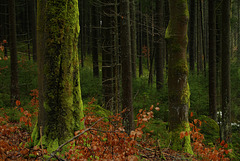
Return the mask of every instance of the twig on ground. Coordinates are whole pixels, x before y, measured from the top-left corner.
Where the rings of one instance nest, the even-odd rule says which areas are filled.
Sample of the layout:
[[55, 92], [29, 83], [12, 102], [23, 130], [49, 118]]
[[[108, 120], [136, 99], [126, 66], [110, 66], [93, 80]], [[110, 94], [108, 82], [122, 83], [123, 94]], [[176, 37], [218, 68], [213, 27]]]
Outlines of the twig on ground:
[[51, 158], [56, 157], [57, 157], [56, 154], [62, 147], [74, 140], [85, 133], [86, 132], [94, 129], [92, 127], [102, 120], [103, 119], [105, 118], [103, 117], [101, 118], [88, 128], [86, 129], [82, 132], [72, 138], [61, 145], [54, 151], [51, 153], [51, 157], [47, 159], [49, 160], [46, 161], [50, 161]]

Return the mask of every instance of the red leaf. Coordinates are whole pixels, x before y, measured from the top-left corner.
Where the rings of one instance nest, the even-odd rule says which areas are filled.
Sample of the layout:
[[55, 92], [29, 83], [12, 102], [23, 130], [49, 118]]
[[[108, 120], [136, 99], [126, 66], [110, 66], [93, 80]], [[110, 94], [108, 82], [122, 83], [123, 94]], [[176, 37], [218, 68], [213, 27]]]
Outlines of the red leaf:
[[26, 111], [28, 110], [24, 111], [24, 115], [27, 116], [28, 115], [28, 111]]
[[16, 104], [18, 107], [21, 103], [19, 100], [16, 100]]
[[219, 144], [222, 146], [224, 146], [225, 142], [223, 139], [222, 142]]
[[190, 117], [193, 117], [193, 112], [191, 112]]
[[24, 110], [24, 109], [21, 107], [20, 110], [22, 114]]
[[224, 148], [228, 148], [228, 145], [227, 142], [224, 146]]

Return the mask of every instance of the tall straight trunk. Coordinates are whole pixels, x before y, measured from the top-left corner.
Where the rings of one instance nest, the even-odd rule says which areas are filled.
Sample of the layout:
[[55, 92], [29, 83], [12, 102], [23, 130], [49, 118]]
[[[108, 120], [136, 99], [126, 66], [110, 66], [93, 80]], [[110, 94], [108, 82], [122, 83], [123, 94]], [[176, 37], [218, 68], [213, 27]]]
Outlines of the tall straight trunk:
[[81, 18], [81, 23], [79, 24], [81, 24], [80, 28], [81, 28], [80, 34], [81, 38], [81, 66], [84, 67], [84, 60], [86, 52], [86, 21], [85, 16], [86, 12], [85, 9], [86, 11], [85, 5], [86, 7], [86, 0], [82, 0], [81, 2], [81, 6], [79, 8], [81, 7], [81, 16], [80, 14]]
[[190, 27], [189, 45], [189, 54], [190, 70], [192, 72], [194, 72], [195, 62], [194, 58], [195, 56], [195, 44], [194, 46], [195, 42], [195, 0], [190, 0], [190, 19], [189, 23]]
[[202, 56], [201, 61], [203, 61], [202, 63], [202, 67], [204, 71], [204, 75], [206, 76], [206, 61], [205, 57], [206, 57], [205, 49], [205, 45], [204, 30], [204, 11], [203, 13], [204, 8], [202, 3], [205, 3], [201, 1], [200, 2], [200, 15], [201, 31], [201, 42], [202, 52]]
[[140, 28], [139, 37], [140, 40], [138, 41], [140, 42], [139, 47], [140, 48], [139, 53], [139, 76], [140, 78], [143, 74], [142, 58], [143, 54], [142, 54], [143, 38], [143, 21], [142, 8], [142, 4], [143, 3], [139, 2], [139, 15], [140, 19], [139, 17], [140, 21], [139, 24]]
[[10, 47], [11, 65], [11, 88], [10, 86], [11, 94], [10, 100], [11, 102], [11, 106], [14, 107], [15, 105], [16, 100], [20, 100], [19, 95], [18, 76], [18, 70], [17, 53], [17, 48], [16, 43], [17, 39], [16, 34], [16, 23], [15, 6], [15, 0], [10, 0], [8, 1], [9, 9], [9, 24], [10, 26], [9, 31], [10, 37], [9, 35], [10, 41]]
[[123, 117], [126, 129], [128, 133], [132, 130], [134, 129], [134, 117], [132, 101], [132, 83], [131, 62], [131, 50], [130, 29], [130, 21], [129, 4], [129, 0], [120, 0], [120, 15], [123, 17], [120, 22], [121, 31], [120, 31], [121, 51], [122, 74], [122, 106], [127, 109]]
[[190, 135], [184, 137], [184, 138], [180, 139], [179, 135], [181, 131], [188, 132], [191, 130], [190, 129], [188, 118], [188, 112], [190, 105], [190, 91], [188, 81], [188, 71], [187, 54], [186, 56], [188, 42], [187, 38], [188, 20], [189, 19], [188, 14], [187, 0], [181, 0], [183, 1], [175, 0], [169, 0], [170, 16], [170, 22], [169, 22], [165, 37], [167, 41], [167, 45], [169, 56], [168, 86], [169, 108], [169, 122], [170, 138], [171, 142], [170, 145], [173, 150], [180, 151], [184, 151], [193, 154], [191, 146]]
[[216, 96], [216, 14], [215, 7], [216, 1], [214, 0], [212, 0], [208, 2], [209, 22], [209, 114], [212, 119], [216, 121], [217, 119], [217, 115]]
[[[170, 13], [168, 12], [170, 12], [168, 0], [164, 0], [164, 4], [165, 8], [164, 6], [165, 12], [164, 19], [165, 25], [165, 29], [166, 29], [169, 23], [170, 17]], [[166, 47], [166, 58], [165, 56], [166, 64], [166, 74], [168, 71], [168, 56], [169, 56], [168, 52], [168, 48]], [[167, 43], [165, 40], [166, 44], [167, 47]]]
[[119, 32], [118, 27], [119, 29], [118, 22], [118, 0], [115, 0], [115, 4], [114, 7], [115, 11], [114, 20], [114, 33], [113, 37], [114, 41], [113, 40], [114, 47], [113, 64], [113, 79], [114, 77], [113, 84], [114, 98], [113, 103], [114, 111], [115, 113], [119, 113], [121, 110], [120, 93], [120, 69], [119, 48]]
[[163, 87], [164, 81], [164, 49], [163, 51], [164, 46], [163, 37], [164, 33], [163, 33], [165, 26], [164, 28], [164, 23], [163, 18], [164, 18], [163, 14], [164, 8], [164, 2], [160, 0], [157, 0], [156, 3], [156, 11], [157, 11], [155, 23], [156, 21], [155, 28], [155, 57], [156, 75], [156, 86], [157, 90], [159, 90]]
[[39, 106], [38, 126], [33, 130], [32, 137], [35, 146], [41, 143], [50, 153], [58, 148], [58, 146], [65, 142], [74, 136], [74, 132], [84, 127], [81, 121], [83, 114], [83, 105], [81, 95], [79, 67], [78, 52], [78, 35], [80, 30], [79, 23], [79, 19], [78, 0], [58, 0], [57, 2], [54, 0], [47, 0], [45, 1], [38, 1], [37, 25], [38, 57], [38, 68]]
[[201, 33], [202, 31], [201, 26], [202, 28], [201, 23], [201, 18], [200, 5], [201, 1], [197, 1], [197, 71], [198, 73], [202, 72], [202, 33]]
[[147, 14], [145, 14], [145, 20], [146, 32], [145, 30], [146, 38], [145, 36], [146, 39], [145, 40], [147, 49], [147, 53], [144, 53], [147, 55], [145, 55], [147, 59], [147, 68], [149, 72], [150, 70], [150, 55], [152, 51], [151, 50], [149, 38], [150, 34], [149, 36], [149, 15]]
[[238, 6], [237, 11], [238, 15], [237, 30], [238, 39], [237, 40], [237, 45], [238, 51], [237, 54], [238, 52], [237, 57], [239, 62], [240, 60], [240, 29], [239, 31], [240, 25], [240, 2], [239, 0], [237, 4]]
[[36, 24], [37, 24], [36, 17], [36, 0], [29, 0], [31, 5], [30, 10], [31, 14], [32, 30], [31, 28], [32, 32], [32, 51], [33, 61], [36, 62], [37, 62], [37, 41], [36, 37], [37, 39]]
[[231, 108], [230, 83], [230, 9], [231, 1], [229, 0], [223, 0], [222, 3], [222, 135], [224, 140], [229, 143], [231, 142]]
[[136, 22], [135, 5], [135, 0], [130, 0], [130, 18], [131, 22], [130, 20], [131, 32], [131, 53], [132, 57], [131, 55], [132, 63], [132, 72], [133, 78], [136, 78], [136, 57], [137, 53], [136, 36]]
[[93, 76], [95, 77], [99, 77], [99, 73], [98, 56], [98, 36], [99, 38], [98, 31], [98, 21], [97, 16], [98, 16], [97, 12], [97, 8], [94, 3], [93, 5], [92, 3], [92, 44], [93, 42], [92, 47], [92, 52], [93, 68]]
[[151, 16], [151, 20], [149, 26], [151, 26], [149, 33], [152, 33], [148, 35], [150, 35], [149, 44], [150, 49], [149, 64], [149, 71], [148, 86], [149, 84], [152, 88], [153, 80], [153, 61], [155, 56], [153, 55], [155, 55], [154, 48], [154, 10], [153, 4], [152, 2], [151, 7], [152, 12], [150, 16]]
[[112, 42], [114, 41], [112, 36], [113, 30], [112, 21], [113, 23], [114, 17], [111, 15], [113, 15], [114, 7], [114, 0], [106, 0], [104, 1], [105, 5], [103, 7], [102, 14], [103, 12], [102, 23], [102, 80], [103, 94], [105, 106], [106, 109], [111, 110], [113, 105], [113, 83], [112, 64], [113, 48], [113, 44]]

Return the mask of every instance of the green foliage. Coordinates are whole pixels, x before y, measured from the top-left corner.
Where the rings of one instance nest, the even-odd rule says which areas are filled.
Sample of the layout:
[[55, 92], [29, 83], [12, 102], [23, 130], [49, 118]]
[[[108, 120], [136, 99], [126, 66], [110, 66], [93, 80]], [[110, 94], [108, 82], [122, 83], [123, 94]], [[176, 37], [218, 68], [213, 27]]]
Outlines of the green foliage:
[[133, 102], [133, 106], [135, 110], [135, 114], [136, 113], [141, 109], [144, 109], [152, 105], [152, 104], [156, 105], [161, 109], [158, 111], [156, 111], [154, 115], [156, 119], [160, 119], [164, 121], [168, 121], [168, 93], [167, 84], [164, 84], [164, 87], [159, 91], [156, 90], [155, 85], [153, 87], [149, 87], [148, 84], [148, 78], [146, 77], [143, 77], [133, 80], [133, 95], [134, 99]]
[[[168, 123], [158, 119], [151, 119], [150, 121], [146, 123], [146, 128], [144, 129], [143, 130], [144, 133], [149, 133], [151, 138], [158, 140], [158, 143], [159, 141], [161, 147], [166, 147], [168, 146], [167, 142], [169, 135], [168, 130], [167, 126], [168, 128]], [[157, 111], [154, 111], [154, 115], [156, 112]]]
[[[24, 105], [28, 104], [31, 99], [31, 97], [29, 94], [32, 89], [36, 89], [37, 87], [37, 65], [32, 61], [27, 60], [27, 56], [23, 54], [26, 54], [24, 53], [20, 53], [18, 57], [18, 68], [20, 96], [22, 105]], [[8, 60], [0, 60], [1, 68], [4, 67], [8, 67], [0, 71], [0, 107], [10, 107], [10, 84], [11, 80], [10, 73], [11, 73], [10, 66], [10, 59], [6, 59]]]
[[92, 69], [88, 68], [82, 68], [80, 71], [80, 75], [81, 81], [80, 79], [81, 85], [82, 97], [84, 104], [87, 104], [92, 98], [93, 97], [97, 98], [96, 101], [97, 104], [101, 104], [102, 97], [101, 99], [102, 91], [101, 82], [100, 78], [94, 78], [92, 73]]
[[209, 112], [208, 106], [209, 108], [208, 88], [208, 79], [202, 74], [197, 75], [192, 73], [190, 74], [189, 75], [189, 83], [191, 95], [190, 96], [190, 108], [195, 114], [200, 115], [208, 115], [208, 110]]

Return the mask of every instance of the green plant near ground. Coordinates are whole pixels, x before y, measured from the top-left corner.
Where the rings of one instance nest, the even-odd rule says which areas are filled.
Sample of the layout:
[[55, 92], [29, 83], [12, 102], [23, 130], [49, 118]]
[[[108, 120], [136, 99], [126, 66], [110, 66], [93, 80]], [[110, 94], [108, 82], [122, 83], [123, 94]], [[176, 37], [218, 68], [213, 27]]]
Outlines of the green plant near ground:
[[[194, 153], [202, 160], [209, 161], [219, 161], [217, 160], [225, 161], [229, 161], [230, 159], [228, 156], [229, 153], [232, 153], [232, 149], [229, 148], [227, 142], [226, 144], [223, 140], [219, 145], [221, 146], [219, 148], [217, 145], [210, 147], [204, 144], [204, 139], [205, 141], [204, 135], [199, 131], [201, 131], [200, 127], [201, 127], [203, 123], [201, 120], [197, 119], [192, 119], [194, 120], [190, 123], [189, 124], [191, 128], [191, 131], [183, 131], [180, 133], [180, 137], [181, 139], [185, 137], [186, 136], [190, 135], [192, 140], [192, 145]], [[190, 117], [193, 117], [193, 112], [191, 112]]]

